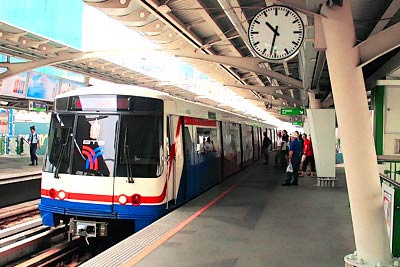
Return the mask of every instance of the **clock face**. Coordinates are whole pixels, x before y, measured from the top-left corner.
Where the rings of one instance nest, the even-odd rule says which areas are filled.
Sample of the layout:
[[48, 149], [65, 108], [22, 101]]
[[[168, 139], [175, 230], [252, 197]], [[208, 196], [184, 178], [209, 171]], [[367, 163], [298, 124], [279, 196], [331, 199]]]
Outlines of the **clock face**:
[[262, 58], [269, 60], [288, 60], [296, 55], [300, 48], [304, 39], [304, 25], [299, 15], [293, 10], [285, 6], [275, 5], [266, 8], [257, 13], [249, 25], [248, 35], [250, 43], [254, 51]]

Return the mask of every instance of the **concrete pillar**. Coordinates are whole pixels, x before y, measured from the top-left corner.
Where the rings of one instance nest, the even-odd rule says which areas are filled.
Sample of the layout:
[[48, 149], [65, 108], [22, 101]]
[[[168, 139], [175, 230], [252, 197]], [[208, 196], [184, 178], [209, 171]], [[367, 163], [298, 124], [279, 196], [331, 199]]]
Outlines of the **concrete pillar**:
[[317, 109], [321, 108], [321, 102], [320, 100], [315, 98], [315, 93], [311, 92], [308, 93], [309, 99], [309, 107], [312, 109]]
[[388, 235], [385, 224], [380, 182], [369, 113], [365, 84], [361, 67], [357, 67], [359, 60], [359, 51], [355, 46], [356, 40], [352, 14], [349, 0], [344, 0], [342, 7], [335, 5], [331, 7], [324, 6], [321, 13], [326, 16], [322, 22], [327, 48], [326, 53], [338, 123], [341, 134], [341, 141], [344, 159], [346, 164], [345, 168], [357, 254], [358, 260], [365, 262], [369, 267], [379, 263], [382, 264], [377, 266], [386, 266], [392, 263], [389, 245]]

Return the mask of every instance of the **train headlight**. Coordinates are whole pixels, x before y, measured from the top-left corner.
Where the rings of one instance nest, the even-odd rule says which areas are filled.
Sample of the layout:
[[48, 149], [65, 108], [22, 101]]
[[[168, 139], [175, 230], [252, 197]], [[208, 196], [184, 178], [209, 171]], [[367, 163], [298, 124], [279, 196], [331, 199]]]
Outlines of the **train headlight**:
[[137, 194], [133, 194], [135, 195], [132, 195], [131, 200], [133, 205], [137, 206], [141, 204], [142, 203], [142, 199], [141, 195]]
[[49, 191], [49, 194], [50, 198], [54, 198], [52, 199], [56, 198], [57, 194], [57, 191], [53, 188], [52, 187]]
[[58, 197], [60, 200], [64, 200], [66, 197], [66, 192], [61, 190], [61, 191], [58, 192]]
[[119, 203], [123, 205], [125, 205], [127, 203], [128, 199], [126, 195], [120, 195], [118, 199]]

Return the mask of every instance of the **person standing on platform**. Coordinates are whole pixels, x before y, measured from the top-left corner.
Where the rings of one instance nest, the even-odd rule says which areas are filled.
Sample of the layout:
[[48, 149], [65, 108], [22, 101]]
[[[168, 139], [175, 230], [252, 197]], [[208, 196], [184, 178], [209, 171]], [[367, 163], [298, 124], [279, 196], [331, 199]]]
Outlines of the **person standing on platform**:
[[311, 167], [311, 169], [309, 175], [310, 176], [314, 176], [315, 170], [315, 161], [313, 153], [311, 138], [311, 135], [308, 140], [307, 137], [305, 140], [303, 152], [306, 157], [303, 163], [301, 175], [299, 176], [305, 176], [307, 168], [307, 167], [310, 163]]
[[262, 148], [263, 153], [265, 158], [265, 163], [263, 164], [268, 164], [269, 160], [269, 147], [272, 143], [271, 139], [267, 136], [267, 132], [264, 132], [264, 136]]
[[31, 164], [28, 165], [31, 166], [38, 165], [38, 159], [36, 153], [37, 148], [38, 144], [38, 137], [36, 132], [35, 131], [35, 126], [31, 126], [30, 129], [31, 133], [29, 135], [30, 153], [31, 161]]
[[288, 173], [286, 182], [281, 185], [286, 186], [293, 185], [297, 186], [298, 184], [298, 174], [301, 158], [302, 152], [302, 148], [301, 143], [298, 139], [298, 135], [296, 132], [292, 133], [291, 138], [292, 142], [290, 144], [288, 161], [292, 164], [293, 170], [293, 172], [289, 173]]
[[283, 130], [282, 132], [282, 136], [281, 153], [281, 166], [282, 168], [286, 168], [288, 161], [288, 154], [289, 138], [288, 134], [286, 130]]
[[277, 131], [277, 146], [275, 156], [275, 167], [279, 167], [281, 164], [281, 157], [282, 149], [281, 151], [282, 142], [282, 138], [281, 131]]

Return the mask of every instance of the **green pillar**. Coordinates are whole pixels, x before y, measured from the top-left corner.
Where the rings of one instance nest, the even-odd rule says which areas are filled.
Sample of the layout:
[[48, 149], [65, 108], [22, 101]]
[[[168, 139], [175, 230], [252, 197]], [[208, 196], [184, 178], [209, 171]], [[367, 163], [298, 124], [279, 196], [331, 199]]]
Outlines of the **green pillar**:
[[374, 135], [375, 142], [376, 154], [378, 155], [382, 155], [383, 153], [383, 138], [384, 132], [383, 134], [384, 120], [384, 100], [385, 86], [376, 86], [375, 91], [374, 89], [375, 115], [375, 137]]

